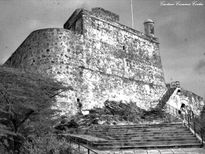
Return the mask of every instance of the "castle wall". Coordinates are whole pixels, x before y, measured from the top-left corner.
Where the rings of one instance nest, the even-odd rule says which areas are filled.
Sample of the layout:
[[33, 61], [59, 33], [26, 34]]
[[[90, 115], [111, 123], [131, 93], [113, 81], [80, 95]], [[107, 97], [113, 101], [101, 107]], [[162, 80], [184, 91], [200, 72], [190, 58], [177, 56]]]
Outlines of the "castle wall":
[[81, 77], [81, 69], [79, 66], [83, 65], [81, 60], [83, 55], [82, 56], [83, 50], [83, 43], [82, 36], [74, 34], [72, 31], [67, 30], [58, 28], [52, 29], [44, 29], [35, 31], [31, 33], [21, 45], [7, 61], [5, 64], [14, 67], [18, 67], [22, 68], [31, 69], [44, 75], [50, 76], [58, 80], [63, 82], [67, 86], [72, 86], [75, 91], [68, 91], [62, 94], [66, 96], [58, 97], [57, 99], [59, 103], [56, 104], [58, 109], [62, 110], [63, 113], [71, 114], [75, 114], [77, 111], [76, 103], [76, 99], [78, 96], [80, 90], [80, 86], [82, 82]]
[[[133, 79], [156, 84], [158, 85], [165, 86], [164, 80], [164, 76], [160, 57], [159, 48], [159, 44], [145, 39], [141, 37], [136, 34], [129, 31], [129, 28], [124, 27], [124, 30], [119, 24], [115, 26], [113, 26], [111, 22], [101, 20], [92, 16], [84, 15], [83, 18], [84, 24], [83, 22], [84, 35], [86, 40], [90, 41], [85, 43], [92, 43], [91, 49], [95, 52], [93, 55], [95, 59], [99, 61], [103, 59], [108, 61], [107, 65], [103, 67], [105, 67], [107, 71], [112, 71], [112, 73], [118, 75]], [[113, 63], [117, 64], [113, 67], [110, 63], [114, 60], [118, 60], [113, 62]], [[116, 65], [120, 66], [122, 67], [117, 67]]]
[[[197, 95], [192, 92], [185, 90], [181, 88], [177, 88], [174, 92], [170, 97], [168, 101], [167, 100], [167, 104], [168, 104], [177, 109], [178, 110], [182, 109], [181, 108], [181, 105], [184, 104], [187, 106], [189, 106], [191, 110], [192, 110], [195, 115], [200, 116], [204, 111], [204, 107], [205, 103], [202, 97], [201, 97]], [[178, 92], [179, 91], [181, 92]]]
[[197, 95], [192, 92], [182, 89], [181, 90], [179, 97], [182, 104], [183, 102], [186, 105], [190, 106], [195, 115], [201, 116], [199, 115], [203, 114], [201, 113], [204, 112], [204, 107], [205, 103], [202, 97], [201, 97]]
[[158, 95], [164, 93], [164, 89], [162, 87], [158, 87], [154, 85], [152, 86], [154, 87], [149, 87], [149, 85], [142, 82], [137, 81], [117, 76], [91, 70], [87, 69], [84, 69], [83, 74], [83, 91], [82, 100], [84, 100], [85, 105], [93, 107], [93, 106], [102, 107], [103, 103], [107, 100], [123, 101], [128, 103], [131, 102], [135, 102], [137, 106], [138, 106], [145, 109], [149, 109], [150, 105], [150, 103], [154, 100], [158, 100], [160, 96]]
[[[87, 85], [91, 85], [92, 89], [88, 87], [84, 88], [86, 99], [93, 93], [96, 95], [92, 99], [97, 105], [97, 100], [101, 100], [105, 101], [105, 99], [124, 100], [128, 102], [132, 101], [137, 103], [138, 106], [147, 109], [151, 102], [159, 99], [164, 94], [166, 90], [160, 56], [159, 49], [159, 44], [156, 42], [148, 40], [143, 34], [120, 24], [99, 19], [93, 16], [92, 12], [83, 11], [82, 15], [83, 21], [83, 25], [82, 29], [85, 40], [85, 47], [86, 61], [85, 66], [88, 70], [83, 77]], [[106, 87], [103, 87], [103, 82]], [[101, 96], [103, 92], [103, 98]], [[91, 101], [88, 98], [87, 101]]]
[[[96, 106], [100, 107], [107, 99], [118, 100], [124, 100], [128, 102], [133, 101], [143, 108], [147, 108], [147, 107], [151, 101], [159, 99], [164, 92], [165, 88], [156, 81], [150, 82], [148, 77], [143, 80], [143, 76], [139, 72], [139, 76], [133, 75], [131, 71], [136, 69], [126, 65], [125, 57], [114, 56], [119, 52], [124, 52], [107, 43], [102, 42], [86, 38], [82, 35], [77, 34], [71, 31], [63, 29], [44, 29], [35, 31], [28, 36], [28, 37], [6, 63], [7, 65], [26, 68], [30, 69], [31, 68], [40, 73], [51, 76], [55, 78], [69, 86], [71, 86], [77, 91], [70, 91], [64, 94], [68, 96], [58, 99], [63, 102], [56, 104], [66, 113], [71, 111], [75, 114], [76, 110], [76, 100], [78, 97], [82, 101], [84, 109]], [[140, 64], [141, 70], [146, 69], [146, 65]], [[141, 64], [137, 60], [135, 63]]]

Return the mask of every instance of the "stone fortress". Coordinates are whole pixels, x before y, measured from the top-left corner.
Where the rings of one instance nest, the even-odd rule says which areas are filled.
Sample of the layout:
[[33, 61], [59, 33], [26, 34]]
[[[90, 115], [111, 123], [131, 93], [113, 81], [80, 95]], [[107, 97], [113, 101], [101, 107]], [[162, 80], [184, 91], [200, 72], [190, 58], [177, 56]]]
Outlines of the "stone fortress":
[[[83, 9], [76, 9], [69, 19], [66, 22], [62, 28], [50, 28], [37, 30], [31, 33], [6, 62], [5, 65], [20, 68], [31, 69], [42, 74], [50, 76], [64, 83], [65, 85], [73, 87], [74, 90], [66, 91], [64, 97], [57, 98], [63, 103], [57, 103], [57, 107], [61, 109], [63, 114], [76, 114], [77, 110], [77, 99], [80, 99], [83, 106], [83, 110], [90, 109], [97, 107], [102, 107], [104, 102], [108, 100], [122, 101], [126, 103], [135, 102], [138, 107], [149, 110], [152, 102], [158, 102], [166, 93], [170, 87], [166, 85], [160, 55], [158, 38], [154, 34], [154, 23], [151, 19], [144, 22], [144, 33], [128, 27], [119, 23], [119, 16], [109, 11], [99, 8], [94, 8], [90, 11]], [[200, 113], [203, 109], [204, 103], [202, 98], [190, 92], [184, 90], [179, 97], [183, 98], [185, 102], [189, 103], [196, 113]], [[176, 97], [178, 91], [174, 91], [168, 102], [174, 106], [177, 106]]]

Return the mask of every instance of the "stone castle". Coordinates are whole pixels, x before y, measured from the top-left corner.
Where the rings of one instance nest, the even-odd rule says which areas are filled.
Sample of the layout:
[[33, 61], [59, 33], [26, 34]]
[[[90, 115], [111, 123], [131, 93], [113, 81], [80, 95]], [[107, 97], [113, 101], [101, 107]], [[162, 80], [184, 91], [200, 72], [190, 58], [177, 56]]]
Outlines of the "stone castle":
[[[58, 97], [60, 103], [57, 103], [57, 107], [61, 109], [63, 113], [70, 114], [75, 114], [77, 111], [77, 99], [80, 99], [84, 110], [96, 107], [102, 107], [104, 102], [107, 100], [123, 101], [127, 103], [131, 102], [135, 102], [137, 106], [147, 110], [150, 108], [150, 103], [159, 100], [164, 96], [168, 89], [165, 83], [164, 75], [160, 55], [158, 38], [154, 36], [154, 23], [151, 19], [144, 22], [144, 33], [135, 30], [119, 23], [119, 16], [109, 11], [99, 8], [94, 8], [90, 11], [83, 9], [76, 9], [69, 19], [66, 22], [62, 28], [50, 28], [37, 30], [31, 33], [6, 62], [5, 65], [20, 68], [31, 69], [42, 74], [50, 76], [64, 83], [65, 85], [73, 87], [74, 90], [66, 91], [64, 97]], [[191, 99], [193, 98], [198, 105], [202, 100], [200, 97], [192, 95]], [[204, 105], [204, 102], [196, 108], [201, 110]]]

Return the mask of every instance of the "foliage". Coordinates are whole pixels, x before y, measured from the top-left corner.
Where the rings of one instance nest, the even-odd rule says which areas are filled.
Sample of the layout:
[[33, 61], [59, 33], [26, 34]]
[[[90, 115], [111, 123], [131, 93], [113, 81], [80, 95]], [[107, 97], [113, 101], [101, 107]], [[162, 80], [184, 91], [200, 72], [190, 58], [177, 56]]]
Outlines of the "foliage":
[[141, 114], [142, 115], [144, 110], [138, 107], [135, 102], [124, 103], [120, 101], [121, 102], [114, 101], [110, 101], [106, 100], [104, 104], [105, 104], [105, 111], [108, 113], [115, 115], [119, 115], [123, 120], [137, 123], [140, 122], [141, 118]]
[[64, 139], [57, 138], [56, 136], [52, 134], [49, 134], [43, 137], [33, 136], [32, 135], [32, 139], [29, 141], [24, 142], [23, 149], [22, 147], [21, 153], [24, 154], [58, 154], [69, 153], [73, 152], [71, 150], [70, 144]]
[[[71, 133], [79, 131], [79, 129], [77, 129], [82, 127], [87, 128], [91, 127], [90, 126], [99, 124], [100, 125], [119, 125], [123, 124], [126, 125], [130, 124], [149, 123], [162, 123], [173, 122], [177, 122], [180, 120], [179, 119], [167, 113], [162, 109], [157, 108], [147, 111], [142, 109], [137, 106], [135, 102], [123, 103], [125, 102], [119, 101], [120, 102], [114, 101], [110, 101], [106, 100], [103, 108], [94, 108], [90, 110], [89, 114], [85, 115], [76, 115], [73, 117], [64, 119], [65, 122], [61, 123], [55, 127], [57, 130], [57, 132], [63, 132], [65, 131]], [[76, 127], [77, 124], [78, 127]]]
[[6, 151], [10, 153], [19, 153], [22, 146], [27, 139], [34, 134], [40, 136], [43, 134], [47, 134], [51, 129], [54, 122], [54, 116], [58, 111], [51, 108], [51, 107], [55, 101], [55, 96], [60, 95], [61, 92], [68, 89], [72, 90], [71, 87], [66, 88], [61, 85], [63, 84], [53, 81], [52, 79], [45, 77], [26, 71], [5, 67], [0, 67], [0, 142]]

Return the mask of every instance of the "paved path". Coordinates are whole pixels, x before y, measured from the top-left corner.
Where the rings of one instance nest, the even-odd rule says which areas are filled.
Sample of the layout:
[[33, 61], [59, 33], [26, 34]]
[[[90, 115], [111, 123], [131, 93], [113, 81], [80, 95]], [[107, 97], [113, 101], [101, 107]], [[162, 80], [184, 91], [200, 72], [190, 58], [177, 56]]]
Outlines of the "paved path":
[[115, 151], [102, 151], [100, 152], [98, 151], [99, 154], [205, 154], [205, 148], [178, 148], [176, 149], [163, 149], [147, 150], [131, 150]]

